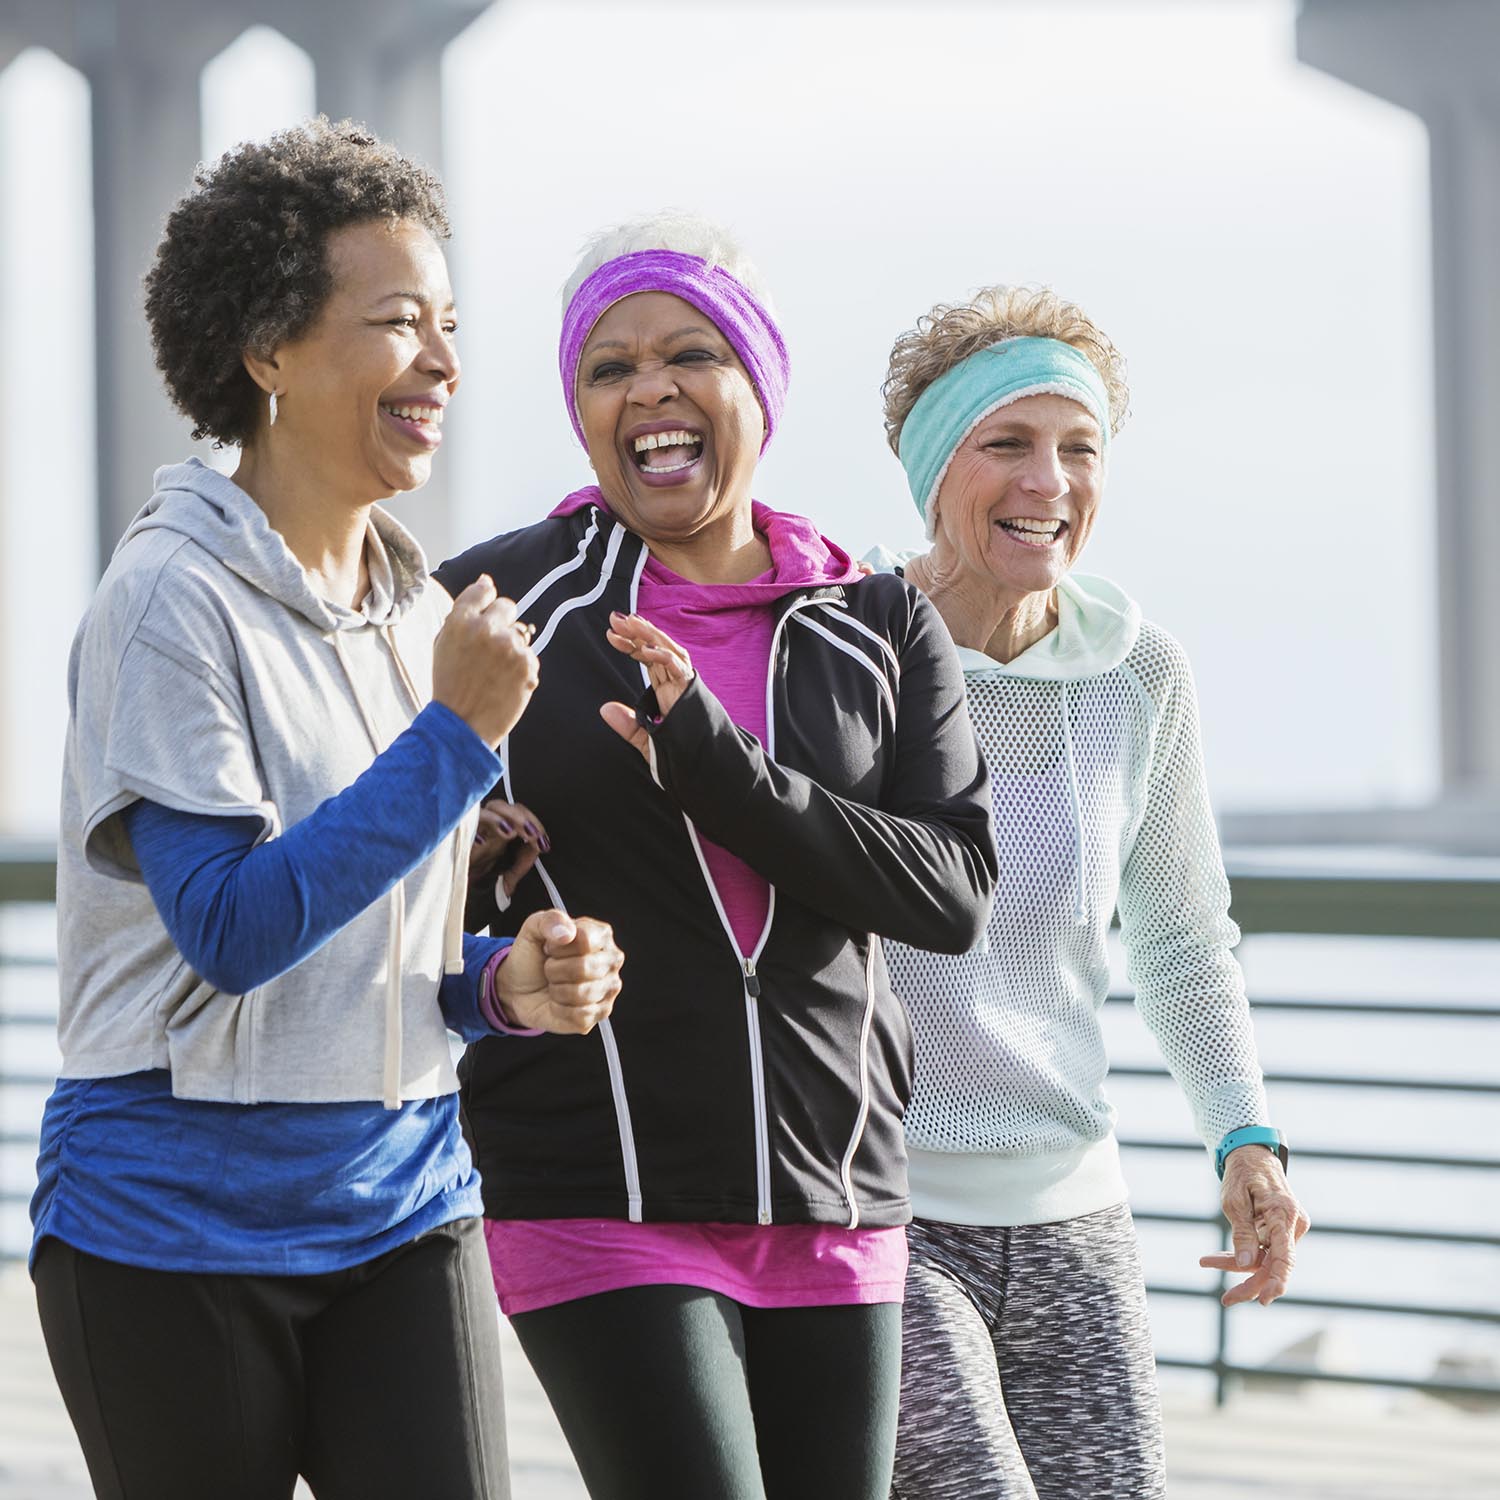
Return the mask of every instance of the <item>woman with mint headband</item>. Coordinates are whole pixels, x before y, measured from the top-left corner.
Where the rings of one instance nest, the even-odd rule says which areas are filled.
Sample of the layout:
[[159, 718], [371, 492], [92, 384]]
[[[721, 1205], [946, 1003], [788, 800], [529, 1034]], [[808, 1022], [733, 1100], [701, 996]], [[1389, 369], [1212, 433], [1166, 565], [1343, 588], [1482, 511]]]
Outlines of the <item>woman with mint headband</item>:
[[1284, 1143], [1269, 1123], [1228, 907], [1229, 893], [1206, 792], [1192, 677], [1183, 649], [1112, 582], [1071, 573], [1098, 515], [1110, 439], [1128, 409], [1123, 358], [1083, 313], [1048, 290], [991, 287], [963, 306], [939, 306], [896, 342], [885, 387], [887, 437], [903, 463], [930, 545], [899, 569], [937, 605], [957, 645], [973, 720], [989, 765], [1002, 874], [985, 942], [956, 959], [887, 942], [891, 980], [911, 1013], [916, 1039], [914, 1094], [906, 1119], [913, 1203], [895, 1492], [904, 1500], [1001, 1495], [1006, 1500], [1136, 1500], [1165, 1494], [1159, 1408], [1142, 1275], [1104, 1080], [1108, 1068], [1098, 1016], [1109, 985], [1106, 937], [1117, 908], [1139, 1007], [1184, 1092], [1221, 1175], [1235, 1253], [1199, 1263], [1249, 1274], [1223, 1297], [1227, 1304], [1282, 1295], [1307, 1218], [1286, 1184]]

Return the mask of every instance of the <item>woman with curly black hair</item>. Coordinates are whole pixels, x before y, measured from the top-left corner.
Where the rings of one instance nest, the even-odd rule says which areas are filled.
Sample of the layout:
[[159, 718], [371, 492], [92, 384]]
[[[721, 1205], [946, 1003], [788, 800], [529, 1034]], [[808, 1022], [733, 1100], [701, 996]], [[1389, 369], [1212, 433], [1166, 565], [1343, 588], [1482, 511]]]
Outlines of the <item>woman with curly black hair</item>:
[[429, 580], [420, 548], [376, 502], [425, 482], [459, 376], [438, 182], [358, 127], [319, 120], [224, 156], [172, 212], [146, 287], [158, 366], [196, 433], [242, 449], [232, 480], [195, 461], [165, 468], [118, 548], [73, 646], [59, 859], [60, 1078], [45, 1110], [34, 1212], [33, 1272], [50, 1356], [100, 1496], [289, 1498], [301, 1473], [321, 1497], [493, 1497], [507, 1494], [496, 1321], [489, 1301], [477, 1177], [460, 1133], [449, 1038], [589, 1031], [612, 1010], [621, 957], [605, 924], [539, 911], [506, 942], [461, 934], [467, 858], [482, 799], [502, 770], [495, 748], [523, 714], [538, 677], [528, 631], [486, 577], [452, 600]]

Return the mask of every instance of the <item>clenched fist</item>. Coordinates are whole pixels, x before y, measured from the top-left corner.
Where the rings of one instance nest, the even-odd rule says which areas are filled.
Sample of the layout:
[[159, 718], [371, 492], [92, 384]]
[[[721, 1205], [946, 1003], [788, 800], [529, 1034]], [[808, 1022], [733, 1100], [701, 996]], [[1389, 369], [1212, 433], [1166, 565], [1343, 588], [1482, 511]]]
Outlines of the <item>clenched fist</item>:
[[433, 646], [433, 699], [460, 715], [490, 746], [497, 746], [520, 718], [539, 679], [539, 663], [530, 648], [530, 627], [518, 623], [514, 602], [500, 596], [489, 576], [481, 576], [459, 595]]
[[586, 1034], [609, 1015], [621, 988], [620, 971], [624, 959], [608, 924], [586, 917], [573, 918], [556, 909], [533, 913], [523, 924], [497, 974], [496, 997], [506, 1018], [518, 1027], [561, 1033]]

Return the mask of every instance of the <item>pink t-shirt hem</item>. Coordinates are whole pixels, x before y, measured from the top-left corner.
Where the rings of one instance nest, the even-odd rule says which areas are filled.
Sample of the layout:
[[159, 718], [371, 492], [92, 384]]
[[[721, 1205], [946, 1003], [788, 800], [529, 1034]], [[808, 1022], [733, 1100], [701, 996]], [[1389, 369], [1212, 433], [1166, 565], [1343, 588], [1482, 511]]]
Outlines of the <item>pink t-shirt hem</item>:
[[755, 1308], [860, 1305], [903, 1302], [908, 1253], [904, 1228], [852, 1229], [829, 1225], [756, 1225], [636, 1223], [614, 1220], [484, 1220], [484, 1230], [493, 1281], [502, 1312], [512, 1315], [635, 1286], [682, 1285], [713, 1291]]
[[664, 1263], [649, 1275], [608, 1275], [529, 1289], [521, 1294], [497, 1294], [501, 1311], [508, 1317], [591, 1296], [646, 1285], [681, 1285], [719, 1293], [745, 1305], [761, 1309], [848, 1305], [901, 1304], [904, 1297], [904, 1282], [862, 1282], [833, 1289], [818, 1287], [780, 1287], [742, 1282], [688, 1265], [678, 1268]]

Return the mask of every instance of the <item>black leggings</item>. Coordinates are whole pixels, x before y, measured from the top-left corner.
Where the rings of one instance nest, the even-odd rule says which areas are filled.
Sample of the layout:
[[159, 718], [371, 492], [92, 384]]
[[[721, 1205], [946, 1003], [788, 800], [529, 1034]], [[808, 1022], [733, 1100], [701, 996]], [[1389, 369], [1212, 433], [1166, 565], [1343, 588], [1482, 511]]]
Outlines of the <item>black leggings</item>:
[[126, 1500], [289, 1500], [300, 1472], [321, 1500], [502, 1500], [509, 1495], [496, 1312], [478, 1219], [449, 1224], [349, 1271], [309, 1276], [255, 1276], [163, 1272], [132, 1267], [89, 1255], [53, 1238], [43, 1240], [34, 1269], [38, 1302], [49, 1355], [99, 1498]]
[[759, 1310], [709, 1291], [683, 1286], [647, 1286], [594, 1295], [513, 1317], [513, 1327], [560, 1420], [592, 1500], [886, 1500], [891, 1480], [899, 1394], [900, 1306], [893, 1304]]

